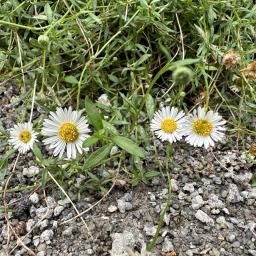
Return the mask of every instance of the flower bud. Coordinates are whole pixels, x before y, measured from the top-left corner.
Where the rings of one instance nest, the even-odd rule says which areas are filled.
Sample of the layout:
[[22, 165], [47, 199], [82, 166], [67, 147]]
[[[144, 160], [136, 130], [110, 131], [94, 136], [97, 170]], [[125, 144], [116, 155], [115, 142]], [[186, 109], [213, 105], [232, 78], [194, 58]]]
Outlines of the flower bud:
[[49, 42], [49, 37], [47, 35], [43, 34], [44, 35], [40, 35], [38, 38], [38, 42], [41, 46], [45, 47], [48, 46]]
[[180, 67], [176, 68], [173, 72], [173, 79], [176, 84], [186, 84], [190, 82], [192, 78], [193, 74], [192, 70], [186, 67]]
[[180, 97], [185, 97], [186, 93], [183, 91], [180, 92]]

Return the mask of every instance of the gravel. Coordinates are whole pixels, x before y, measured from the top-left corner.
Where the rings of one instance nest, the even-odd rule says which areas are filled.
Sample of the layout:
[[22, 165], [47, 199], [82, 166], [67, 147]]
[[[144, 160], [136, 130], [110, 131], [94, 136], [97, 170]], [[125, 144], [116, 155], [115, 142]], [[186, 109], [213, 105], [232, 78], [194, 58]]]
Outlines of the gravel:
[[[250, 180], [256, 168], [246, 158], [245, 153], [235, 147], [235, 143], [230, 140], [227, 144], [219, 144], [213, 151], [190, 147], [182, 144], [174, 145], [173, 165], [170, 170], [172, 178], [172, 202], [169, 210], [165, 216], [156, 247], [150, 256], [169, 255], [189, 256], [202, 255], [217, 256], [256, 255], [256, 188], [250, 186]], [[146, 245], [151, 242], [156, 231], [160, 213], [164, 207], [168, 195], [167, 180], [161, 175], [134, 187], [129, 186], [129, 180], [124, 177], [118, 177], [121, 181], [101, 203], [83, 215], [87, 228], [80, 218], [65, 222], [75, 217], [76, 213], [70, 203], [53, 184], [48, 183], [44, 190], [36, 187], [28, 193], [27, 190], [11, 190], [6, 195], [6, 200], [11, 210], [8, 214], [10, 222], [25, 244], [37, 255], [42, 256], [68, 255], [81, 256], [91, 255], [112, 256], [127, 256], [132, 252], [136, 255], [140, 255], [145, 252]], [[20, 184], [30, 186], [41, 179], [41, 170], [35, 164], [33, 155], [29, 152], [26, 156], [22, 156], [10, 181], [9, 188], [19, 188]], [[0, 213], [0, 256], [7, 255], [13, 249], [12, 255], [28, 255], [26, 249], [20, 245], [16, 246], [18, 241], [8, 228], [4, 215]], [[4, 90], [5, 97], [0, 97], [0, 101], [5, 109], [0, 113], [4, 128], [10, 128], [16, 120], [18, 113], [13, 112], [13, 108], [10, 103], [13, 93], [19, 94], [15, 86], [11, 85]], [[65, 189], [76, 205], [80, 212], [87, 209], [101, 198], [98, 193], [81, 192], [77, 201], [77, 192], [74, 188], [68, 189], [66, 182]], [[158, 169], [159, 162], [165, 164], [165, 152], [162, 144], [156, 142], [159, 152], [159, 161], [155, 162], [154, 156], [154, 147], [149, 145], [147, 149], [148, 158], [143, 162], [145, 172], [149, 170]], [[97, 173], [107, 173], [111, 169], [107, 165], [93, 171]], [[83, 175], [78, 175], [77, 185], [81, 186], [86, 181]], [[126, 167], [128, 171], [134, 169], [127, 160]], [[247, 149], [252, 140], [249, 136], [245, 144]], [[13, 164], [14, 158], [10, 160], [10, 169]], [[4, 188], [4, 182], [0, 182], [0, 188]], [[0, 148], [0, 155], [4, 152]], [[86, 229], [90, 230], [91, 237]]]

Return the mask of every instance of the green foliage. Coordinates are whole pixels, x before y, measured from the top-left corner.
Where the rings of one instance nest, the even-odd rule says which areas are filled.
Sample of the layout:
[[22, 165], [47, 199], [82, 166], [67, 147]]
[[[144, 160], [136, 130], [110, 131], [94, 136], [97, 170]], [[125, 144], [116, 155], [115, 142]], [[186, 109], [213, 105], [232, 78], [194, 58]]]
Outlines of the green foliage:
[[121, 148], [126, 151], [132, 155], [134, 155], [140, 157], [145, 157], [145, 153], [143, 149], [137, 146], [131, 139], [121, 136], [116, 135], [111, 138], [113, 142]]
[[9, 158], [14, 155], [15, 151], [14, 149], [11, 149], [5, 153], [5, 155], [1, 158], [0, 159], [0, 181], [3, 181], [7, 173], [7, 169], [8, 161]]
[[95, 167], [106, 162], [110, 152], [112, 145], [110, 144], [106, 144], [108, 145], [103, 146], [100, 148], [91, 153], [86, 159], [83, 167], [85, 171], [86, 170], [87, 170]]

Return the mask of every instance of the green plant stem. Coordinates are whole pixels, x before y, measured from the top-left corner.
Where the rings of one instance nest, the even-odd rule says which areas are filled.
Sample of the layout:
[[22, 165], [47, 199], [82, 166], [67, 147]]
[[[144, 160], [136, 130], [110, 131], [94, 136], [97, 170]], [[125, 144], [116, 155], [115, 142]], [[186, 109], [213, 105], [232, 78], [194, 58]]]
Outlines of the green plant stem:
[[166, 162], [166, 171], [168, 182], [168, 195], [167, 199], [166, 204], [162, 212], [161, 212], [158, 224], [157, 229], [152, 241], [147, 248], [147, 249], [151, 253], [154, 248], [157, 242], [161, 228], [163, 223], [164, 217], [170, 206], [172, 198], [172, 188], [170, 170], [170, 166], [172, 151], [172, 146], [170, 143], [167, 145]]

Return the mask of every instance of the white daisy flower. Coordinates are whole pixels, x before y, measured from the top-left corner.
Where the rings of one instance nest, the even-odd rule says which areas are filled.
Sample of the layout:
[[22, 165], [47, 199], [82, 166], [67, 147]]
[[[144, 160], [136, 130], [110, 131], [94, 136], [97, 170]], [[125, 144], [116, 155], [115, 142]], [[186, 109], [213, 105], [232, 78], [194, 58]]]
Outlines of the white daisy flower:
[[15, 149], [17, 149], [20, 153], [24, 154], [25, 153], [29, 150], [32, 149], [33, 145], [34, 142], [38, 140], [36, 138], [38, 134], [32, 130], [32, 124], [29, 122], [26, 123], [19, 123], [9, 130], [10, 132], [10, 136], [9, 143], [13, 145]]
[[223, 139], [225, 135], [224, 135], [223, 131], [227, 130], [223, 125], [226, 123], [218, 113], [211, 111], [205, 112], [203, 108], [200, 107], [192, 112], [194, 113], [189, 115], [186, 122], [184, 126], [184, 132], [186, 136], [187, 136], [185, 140], [190, 144], [194, 146], [199, 146], [199, 147], [203, 146], [207, 149], [210, 146], [214, 146], [214, 143]]
[[77, 151], [82, 155], [83, 149], [82, 145], [85, 139], [89, 137], [88, 133], [90, 132], [87, 121], [83, 115], [81, 117], [82, 111], [72, 111], [71, 107], [67, 108], [57, 108], [56, 112], [50, 112], [49, 119], [44, 119], [42, 133], [45, 137], [50, 137], [43, 140], [44, 144], [49, 146], [50, 149], [54, 149], [53, 154], [55, 156], [59, 155], [60, 159], [64, 153], [66, 148], [67, 159], [74, 158], [75, 160]]
[[182, 127], [185, 121], [185, 113], [182, 111], [178, 111], [178, 109], [173, 107], [170, 110], [170, 107], [163, 107], [162, 109], [156, 112], [155, 113], [151, 122], [150, 127], [151, 125], [151, 130], [155, 133], [157, 137], [163, 141], [168, 141], [171, 143], [175, 142], [181, 139], [183, 135], [183, 131]]

